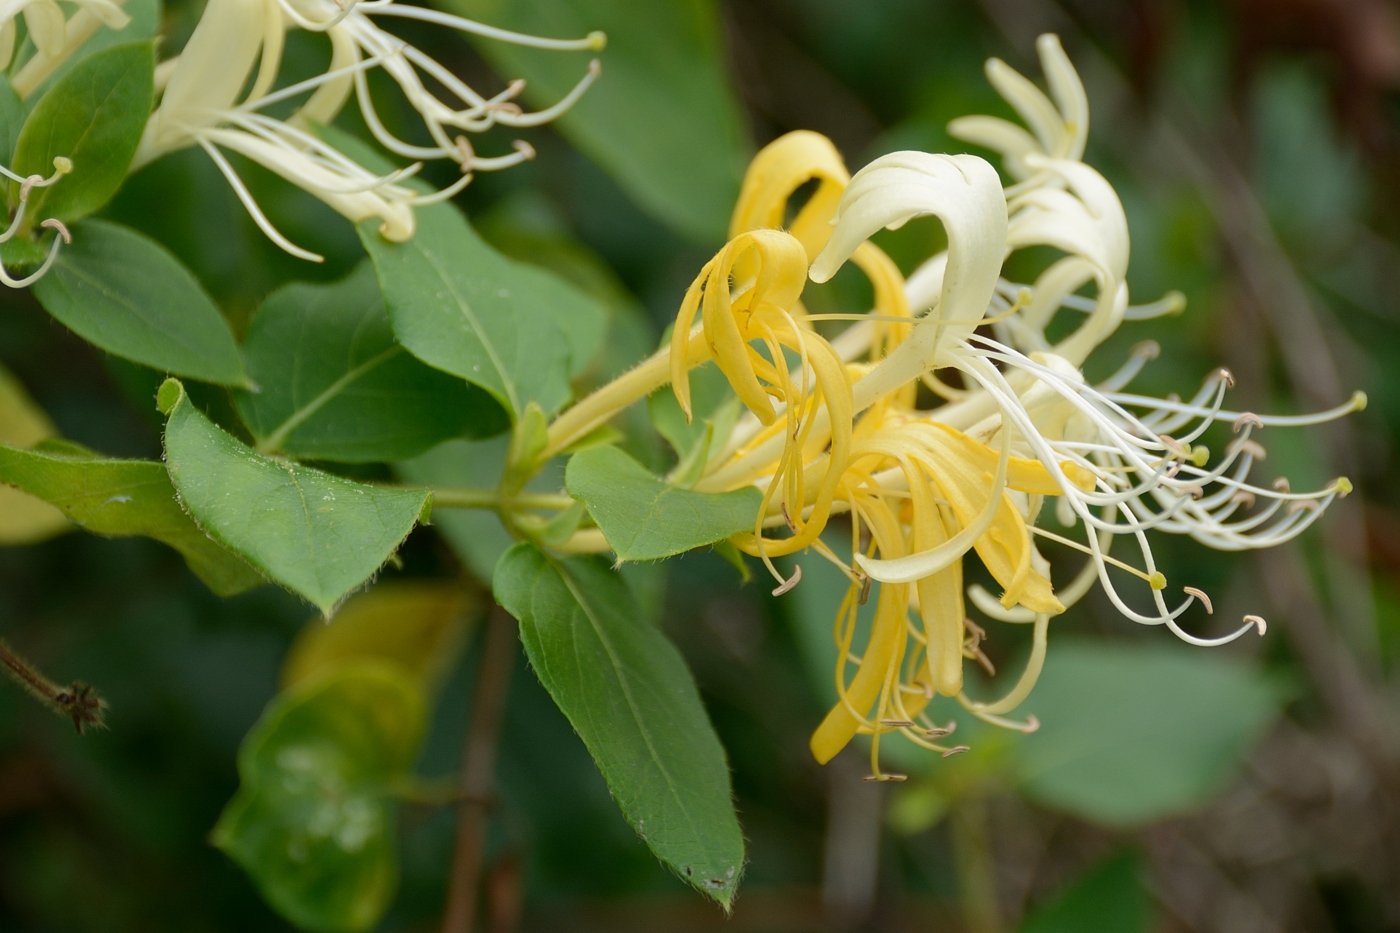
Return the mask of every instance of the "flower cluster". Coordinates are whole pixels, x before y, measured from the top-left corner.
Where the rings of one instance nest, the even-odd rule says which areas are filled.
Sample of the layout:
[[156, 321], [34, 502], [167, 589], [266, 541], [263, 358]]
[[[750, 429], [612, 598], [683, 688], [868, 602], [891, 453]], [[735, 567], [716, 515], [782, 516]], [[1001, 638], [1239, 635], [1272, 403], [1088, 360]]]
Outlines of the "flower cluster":
[[[517, 80], [496, 96], [484, 97], [423, 51], [383, 30], [374, 20], [379, 17], [414, 19], [507, 42], [549, 49], [602, 49], [604, 37], [596, 33], [579, 40], [548, 40], [497, 29], [458, 17], [389, 0], [211, 0], [180, 56], [160, 64], [156, 78], [162, 100], [149, 120], [133, 169], [170, 152], [196, 145], [207, 151], [264, 233], [288, 253], [316, 262], [323, 258], [288, 241], [263, 214], [223, 152], [236, 152], [310, 192], [353, 222], [378, 217], [382, 236], [395, 241], [407, 240], [414, 232], [413, 208], [450, 198], [470, 182], [474, 172], [503, 169], [533, 157], [533, 150], [521, 140], [507, 156], [478, 156], [464, 134], [496, 126], [527, 127], [546, 122], [568, 109], [599, 75], [596, 59], [570, 94], [548, 110], [526, 114], [515, 101], [525, 84]], [[312, 125], [331, 122], [353, 93], [368, 127], [389, 151], [418, 161], [405, 169], [381, 176], [310, 132]], [[378, 115], [366, 79], [367, 70], [378, 67], [391, 77], [420, 118], [432, 144], [416, 145], [393, 136]], [[333, 52], [326, 72], [276, 90], [287, 30], [298, 29], [326, 34]], [[399, 184], [420, 170], [425, 159], [448, 159], [460, 165], [461, 178], [443, 190], [428, 195]], [[274, 119], [262, 112], [268, 105], [305, 97], [289, 120]], [[447, 101], [426, 89], [424, 75], [446, 90]]]
[[[813, 753], [824, 764], [858, 734], [872, 735], [872, 780], [899, 779], [879, 769], [879, 738], [893, 731], [944, 755], [965, 749], [939, 743], [952, 729], [932, 722], [926, 711], [935, 695], [951, 696], [972, 714], [994, 724], [1031, 732], [1037, 721], [1007, 719], [1030, 693], [1045, 660], [1048, 624], [1098, 582], [1123, 615], [1139, 623], [1165, 626], [1192, 645], [1219, 645], [1266, 624], [1254, 615], [1224, 638], [1198, 638], [1178, 622], [1190, 605], [1213, 609], [1205, 592], [1189, 586], [1172, 606], [1147, 533], [1183, 533], [1215, 549], [1268, 547], [1298, 535], [1351, 486], [1344, 478], [1312, 493], [1253, 484], [1248, 473], [1264, 451], [1253, 435], [1264, 426], [1316, 424], [1362, 408], [1364, 395], [1320, 415], [1272, 418], [1224, 408], [1230, 373], [1214, 372], [1191, 400], [1151, 398], [1125, 391], [1157, 347], [1142, 344], [1110, 379], [1092, 386], [1081, 372], [1086, 359], [1126, 320], [1144, 320], [1181, 309], [1180, 294], [1135, 307], [1128, 298], [1129, 237], [1122, 205], [1110, 184], [1083, 160], [1089, 111], [1083, 86], [1054, 35], [1037, 43], [1050, 94], [995, 59], [987, 76], [1030, 129], [993, 117], [964, 117], [949, 126], [954, 135], [1001, 153], [1010, 186], [978, 156], [898, 152], [876, 159], [851, 178], [832, 144], [817, 133], [794, 132], [765, 147], [749, 168], [733, 217], [730, 242], [700, 273], [682, 303], [666, 359], [653, 358], [562, 417], [551, 429], [552, 450], [597, 424], [619, 405], [667, 381], [690, 416], [689, 370], [712, 359], [747, 410], [725, 437], [714, 437], [694, 489], [716, 493], [753, 485], [765, 494], [753, 530], [730, 541], [765, 563], [784, 593], [800, 582], [800, 565], [785, 579], [771, 558], [811, 549], [840, 568], [851, 584], [835, 618], [838, 701], [810, 739]], [[968, 618], [967, 602], [993, 621], [1033, 626], [1032, 651], [1024, 674], [1000, 700], [979, 703], [963, 691], [965, 660], [991, 666], [980, 646], [986, 631]], [[869, 237], [928, 214], [942, 221], [948, 246], [905, 278]], [[874, 308], [861, 314], [810, 314], [801, 302], [805, 281], [826, 282], [849, 260], [873, 285]], [[1045, 246], [1060, 256], [1027, 285], [1002, 274], [1010, 255]], [[1087, 555], [1082, 571], [1064, 585], [1054, 586], [1040, 540]], [[999, 597], [963, 580], [963, 557], [974, 552], [1001, 589]], [[1213, 464], [1202, 435], [1218, 423], [1233, 431], [1222, 455]], [[1121, 595], [1110, 567], [1146, 584], [1133, 602]], [[848, 515], [849, 553], [836, 547], [831, 518]], [[830, 341], [814, 325], [833, 318], [854, 322]], [[1135, 560], [1109, 555], [1119, 537], [1132, 539]], [[873, 597], [873, 620], [858, 627], [857, 613]]]

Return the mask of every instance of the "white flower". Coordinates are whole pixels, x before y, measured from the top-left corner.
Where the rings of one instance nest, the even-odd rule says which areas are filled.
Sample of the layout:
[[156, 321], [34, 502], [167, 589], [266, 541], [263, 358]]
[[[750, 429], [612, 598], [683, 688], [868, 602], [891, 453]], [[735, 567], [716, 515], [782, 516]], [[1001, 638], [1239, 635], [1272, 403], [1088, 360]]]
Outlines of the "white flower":
[[[1267, 417], [1224, 408], [1230, 375], [1218, 370], [1189, 402], [1129, 394], [1122, 390], [1155, 352], [1155, 345], [1140, 349], [1116, 375], [1097, 388], [1086, 383], [1079, 366], [1123, 321], [1179, 310], [1183, 299], [1174, 294], [1150, 306], [1129, 308], [1126, 278], [1130, 250], [1126, 220], [1117, 195], [1103, 177], [1080, 160], [1088, 122], [1083, 88], [1054, 36], [1044, 36], [1038, 44], [1054, 100], [997, 60], [988, 65], [988, 76], [1034, 132], [991, 117], [969, 117], [953, 122], [950, 132], [1001, 151], [1014, 182], [995, 206], [987, 196], [959, 196], [963, 190], [985, 190], [985, 163], [971, 157], [894, 152], [859, 171], [844, 193], [830, 240], [811, 268], [811, 278], [824, 282], [880, 226], [893, 228], [922, 213], [939, 215], [948, 231], [949, 248], [909, 278], [906, 294], [911, 309], [929, 309], [908, 339], [855, 385], [858, 410], [926, 372], [948, 368], [960, 370], [969, 389], [948, 391], [949, 403], [919, 414], [923, 421], [953, 428], [1013, 456], [1038, 460], [1060, 488], [1055, 511], [1064, 527], [1084, 524], [1083, 542], [1035, 526], [1042, 497], [1019, 495], [1030, 532], [1088, 553], [1090, 560], [1079, 580], [1056, 591], [1066, 606], [1080, 598], [1096, 577], [1121, 613], [1142, 624], [1163, 624], [1194, 645], [1220, 644], [1264, 623], [1254, 616], [1234, 634], [1210, 640], [1188, 634], [1175, 621], [1197, 599], [1212, 609], [1205, 594], [1190, 586], [1177, 606], [1169, 608], [1146, 531], [1178, 532], [1222, 551], [1266, 547], [1291, 539], [1314, 522], [1330, 502], [1352, 488], [1344, 478], [1314, 492], [1294, 493], [1284, 481], [1268, 489], [1250, 482], [1249, 471], [1264, 452], [1252, 435], [1262, 427], [1316, 424], [1364, 408], [1364, 394], [1317, 416]], [[958, 557], [950, 542], [893, 559], [856, 558], [861, 568], [881, 583], [911, 583], [939, 572]], [[999, 278], [1002, 261], [1013, 251], [1047, 245], [1065, 254], [1027, 287]], [[1148, 583], [1155, 611], [1134, 610], [1116, 591], [1108, 566], [1124, 567]], [[1024, 607], [1005, 607], [975, 586], [969, 594], [992, 617], [1028, 623], [1037, 615]], [[1216, 464], [1199, 441], [1211, 424], [1230, 423], [1236, 435]], [[1140, 568], [1107, 555], [1116, 536], [1131, 536], [1141, 554]], [[1084, 316], [1072, 333], [1052, 345], [1045, 333], [1062, 312]], [[1088, 282], [1096, 288], [1093, 300], [1076, 294]], [[880, 483], [903, 483], [901, 476], [879, 476]], [[993, 336], [974, 331], [989, 324]]]
[[[600, 48], [601, 35], [575, 41], [544, 40], [490, 28], [459, 18], [386, 0], [345, 0], [343, 6], [331, 0], [210, 0], [182, 54], [157, 68], [157, 85], [162, 91], [161, 103], [151, 117], [132, 167], [137, 168], [167, 153], [193, 145], [201, 146], [213, 159], [261, 229], [285, 251], [315, 262], [323, 258], [289, 242], [266, 218], [222, 152], [234, 150], [311, 193], [354, 222], [379, 217], [381, 234], [390, 240], [403, 241], [414, 235], [413, 207], [450, 198], [470, 182], [474, 171], [506, 168], [534, 156], [528, 144], [517, 140], [514, 153], [498, 157], [478, 157], [463, 135], [452, 136], [450, 130], [481, 131], [496, 123], [528, 127], [552, 118], [570, 106], [598, 75], [596, 62], [570, 95], [550, 110], [526, 115], [512, 100], [524, 85], [518, 81], [496, 97], [484, 99], [423, 52], [379, 29], [369, 15], [419, 19], [512, 42], [555, 48]], [[309, 122], [329, 123], [354, 91], [368, 126], [388, 149], [413, 159], [447, 158], [461, 165], [462, 178], [443, 190], [426, 196], [397, 183], [419, 171], [422, 162], [386, 176], [376, 175], [305, 130]], [[423, 120], [435, 146], [413, 146], [390, 135], [376, 113], [365, 80], [365, 71], [380, 66], [396, 81]], [[288, 27], [327, 33], [333, 57], [326, 73], [273, 92]], [[280, 121], [258, 113], [261, 107], [310, 93], [291, 120]], [[461, 99], [455, 109], [426, 90], [419, 76], [420, 69]]]
[[23, 17], [26, 30], [37, 51], [11, 80], [12, 86], [21, 97], [27, 96], [41, 84], [56, 67], [103, 25], [116, 30], [124, 28], [131, 19], [121, 8], [123, 0], [70, 0], [78, 9], [68, 18], [55, 0], [0, 0], [0, 69], [8, 69], [14, 55], [17, 35], [17, 18]]

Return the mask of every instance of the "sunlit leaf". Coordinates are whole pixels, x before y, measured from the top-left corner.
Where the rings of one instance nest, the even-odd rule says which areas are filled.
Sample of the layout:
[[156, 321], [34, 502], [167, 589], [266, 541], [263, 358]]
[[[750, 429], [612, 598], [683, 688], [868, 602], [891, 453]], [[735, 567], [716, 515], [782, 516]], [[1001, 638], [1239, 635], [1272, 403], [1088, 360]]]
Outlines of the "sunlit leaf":
[[648, 560], [666, 557], [718, 541], [735, 533], [752, 529], [763, 495], [753, 487], [725, 493], [699, 493], [666, 484], [616, 447], [597, 447], [582, 451], [570, 460], [566, 475], [566, 487], [571, 495], [587, 504], [589, 511], [618, 557], [624, 560]]
[[411, 766], [427, 715], [422, 690], [412, 678], [389, 664], [361, 663], [306, 682], [275, 699], [241, 745], [238, 760], [240, 786], [212, 833], [213, 842], [250, 873], [267, 902], [298, 926], [315, 931], [358, 931], [370, 929], [387, 909], [397, 884], [398, 871], [392, 786]]
[[416, 580], [384, 583], [347, 601], [330, 622], [316, 617], [308, 622], [283, 662], [282, 679], [283, 687], [292, 687], [330, 669], [359, 660], [377, 660], [396, 665], [430, 688], [436, 684], [454, 658], [465, 636], [470, 612], [478, 601], [460, 584], [446, 581]]
[[330, 285], [291, 284], [270, 295], [252, 320], [243, 346], [249, 377], [258, 390], [238, 393], [238, 408], [257, 441], [257, 450], [306, 458], [354, 462], [384, 461], [412, 457], [448, 438], [465, 435], [484, 436], [498, 433], [508, 426], [499, 404], [479, 388], [423, 364], [394, 340], [373, 268], [365, 262], [344, 280]]
[[[640, 207], [686, 236], [707, 244], [723, 239], [749, 152], [740, 108], [727, 78], [718, 5], [710, 0], [675, 0], [663, 4], [623, 0], [437, 0], [441, 8], [521, 32], [554, 37], [578, 38], [598, 29], [607, 34], [607, 47], [600, 54], [603, 76], [556, 125], [582, 151], [606, 170]], [[536, 107], [547, 106], [562, 98], [585, 73], [590, 53], [545, 52], [481, 38], [476, 46], [505, 78], [526, 78], [525, 97]]]
[[153, 42], [145, 41], [112, 46], [79, 62], [44, 94], [26, 120], [15, 148], [13, 171], [22, 176], [52, 174], [54, 157], [69, 158], [73, 171], [53, 185], [31, 191], [27, 220], [34, 223], [51, 216], [68, 222], [92, 213], [107, 203], [124, 180], [152, 109], [155, 59]]
[[406, 243], [384, 241], [373, 221], [360, 224], [360, 235], [375, 264], [396, 337], [409, 351], [429, 365], [486, 389], [516, 417], [534, 400], [546, 413], [558, 410], [570, 397], [568, 379], [575, 366], [585, 366], [596, 349], [607, 316], [599, 304], [549, 272], [507, 259], [485, 244], [454, 205], [445, 204], [417, 210], [418, 233]]
[[677, 650], [656, 627], [641, 618], [625, 582], [600, 558], [554, 559], [524, 542], [504, 554], [494, 577], [495, 598], [520, 621], [522, 640], [535, 673], [586, 744], [625, 816], [654, 853], [683, 879], [727, 907], [733, 898], [744, 863], [744, 843], [732, 802], [726, 757], [706, 714], [691, 674]]
[[161, 409], [168, 414], [165, 439], [167, 469], [184, 506], [206, 532], [278, 583], [308, 600], [327, 616], [348, 593], [365, 583], [391, 556], [427, 509], [429, 495], [426, 491], [393, 489], [363, 484], [297, 464], [263, 457], [216, 426], [192, 404], [178, 381], [169, 379], [160, 391]]
[[160, 244], [129, 228], [104, 221], [88, 220], [75, 227], [73, 244], [63, 249], [52, 270], [32, 287], [44, 309], [85, 340], [116, 355], [170, 373], [223, 385], [242, 386], [247, 382], [239, 349], [224, 317], [190, 272]]
[[1220, 789], [1278, 713], [1278, 693], [1256, 670], [1222, 655], [1158, 645], [1097, 644], [1052, 642], [1044, 673], [1023, 710], [1037, 716], [1043, 726], [1020, 744], [1018, 770], [1023, 791], [1043, 804], [1113, 826], [1138, 825], [1199, 806]]
[[206, 536], [180, 507], [163, 464], [156, 462], [99, 458], [72, 445], [48, 443], [33, 451], [0, 446], [0, 481], [57, 507], [66, 517], [85, 531], [108, 537], [144, 536], [156, 539], [180, 551], [192, 571], [216, 593], [223, 596], [234, 595], [267, 582], [245, 562]]

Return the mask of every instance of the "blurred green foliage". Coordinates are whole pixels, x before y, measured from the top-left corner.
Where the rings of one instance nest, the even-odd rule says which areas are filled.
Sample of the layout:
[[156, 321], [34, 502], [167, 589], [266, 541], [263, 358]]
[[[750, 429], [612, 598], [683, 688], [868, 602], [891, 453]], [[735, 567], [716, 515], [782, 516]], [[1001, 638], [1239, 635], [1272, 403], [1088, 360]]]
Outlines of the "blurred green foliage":
[[[25, 931], [276, 930], [286, 926], [260, 896], [313, 929], [359, 929], [387, 905], [386, 931], [432, 928], [442, 906], [454, 835], [450, 808], [390, 799], [391, 777], [449, 775], [456, 767], [479, 651], [470, 648], [424, 711], [406, 674], [338, 674], [278, 698], [278, 669], [310, 611], [273, 586], [218, 600], [171, 550], [147, 539], [75, 535], [0, 551], [0, 633], [56, 676], [97, 683], [112, 705], [109, 732], [78, 738], [15, 691], [0, 691], [0, 927]], [[750, 143], [801, 125], [829, 133], [854, 167], [895, 148], [949, 149], [946, 120], [970, 112], [1005, 112], [982, 78], [981, 61], [992, 53], [1025, 64], [987, 6], [913, 0], [625, 3], [621, 0], [453, 0], [447, 8], [510, 28], [556, 35], [608, 31], [601, 81], [556, 128], [523, 132], [540, 156], [526, 167], [478, 178], [459, 201], [495, 262], [533, 262], [573, 284], [609, 313], [569, 332], [579, 386], [599, 382], [653, 350], [687, 283], [721, 239]], [[1044, 729], [1030, 738], [982, 729], [949, 707], [972, 753], [947, 761], [888, 742], [889, 760], [912, 777], [886, 801], [879, 898], [872, 929], [932, 929], [959, 910], [955, 829], [945, 817], [964, 800], [1010, 800], [1011, 814], [1083, 845], [1051, 846], [1003, 919], [1027, 932], [1147, 930], [1153, 914], [1146, 858], [1100, 859], [1119, 845], [1144, 848], [1228, 785], [1283, 706], [1291, 728], [1322, 728], [1327, 718], [1303, 660], [1279, 637], [1217, 657], [1176, 646], [1165, 631], [1139, 631], [1093, 598], [1053, 624], [1050, 665], [1031, 705]], [[1400, 222], [1386, 160], [1349, 142], [1331, 108], [1327, 63], [1294, 56], [1264, 66], [1239, 102], [1231, 99], [1232, 26], [1211, 4], [1183, 3], [1154, 81], [1162, 95], [1185, 95], [1208, 124], [1239, 108], [1253, 185], [1311, 297], [1332, 310], [1347, 380], [1372, 394], [1361, 424], [1362, 488], [1383, 522], [1397, 507], [1389, 443], [1400, 415], [1397, 265]], [[830, 620], [845, 584], [806, 562], [806, 581], [782, 604], [749, 586], [718, 555], [701, 553], [629, 572], [639, 620], [657, 620], [681, 647], [727, 753], [749, 861], [732, 929], [808, 929], [803, 911], [820, 902], [824, 854], [841, 795], [808, 757], [805, 740], [832, 698]], [[526, 929], [667, 929], [692, 897], [626, 825], [578, 735], [523, 664], [510, 684], [488, 858], [491, 910], [523, 903]], [[1130, 277], [1137, 301], [1180, 288], [1189, 299], [1181, 318], [1124, 327], [1103, 356], [1116, 362], [1137, 340], [1157, 339], [1163, 352], [1141, 379], [1145, 391], [1188, 393], [1223, 357], [1250, 379], [1257, 404], [1301, 408], [1260, 324], [1251, 325], [1206, 195], [1170, 157], [1144, 158], [1140, 126], [1114, 118], [1092, 130], [1090, 159], [1117, 185], [1135, 245]], [[345, 280], [366, 258], [356, 230], [319, 202], [248, 162], [233, 160], [271, 219], [294, 240], [327, 256], [320, 267], [290, 259], [266, 241], [202, 153], [184, 151], [139, 170], [84, 229], [116, 231], [186, 265], [246, 348], [256, 347], [284, 289]], [[0, 363], [13, 370], [66, 437], [112, 457], [162, 456], [154, 367], [234, 384], [237, 374], [130, 351], [134, 364], [103, 355], [54, 324], [27, 292], [6, 292], [0, 320]], [[242, 813], [263, 806], [303, 834], [315, 803], [276, 784], [277, 750], [296, 739], [297, 716], [336, 721], [382, 744], [383, 768], [367, 776], [322, 758], [306, 771], [307, 788], [335, 787], [373, 822], [372, 847], [347, 890], [309, 891], [263, 850], [286, 854], [286, 841], [242, 834]], [[472, 575], [484, 582], [512, 540], [492, 513], [452, 511], [412, 534], [384, 583]], [[586, 59], [448, 39], [405, 23], [405, 33], [475, 75], [528, 78], [527, 99], [554, 101], [586, 70]], [[419, 440], [483, 429], [426, 424], [390, 458], [403, 481], [476, 487], [504, 463], [506, 439], [451, 440], [419, 455]], [[1265, 599], [1255, 564], [1166, 540], [1158, 553], [1167, 574], [1225, 595], [1235, 616]], [[196, 424], [206, 445], [245, 457], [241, 441], [266, 439], [259, 400], [193, 387], [214, 421]], [[1378, 548], [1373, 666], [1390, 669], [1400, 656], [1394, 546]], [[1318, 437], [1269, 438], [1272, 472], [1325, 480]], [[942, 237], [936, 225], [916, 222], [879, 240], [906, 270]], [[1096, 44], [1130, 74], [1131, 37], [1086, 15], [1090, 37], [1067, 42], [1073, 55]], [[159, 31], [164, 55], [179, 49], [200, 4], [170, 0]], [[1014, 671], [1028, 652], [1025, 634], [1003, 625], [986, 647], [997, 667]], [[630, 454], [653, 472], [676, 462], [640, 418]], [[400, 702], [405, 720], [425, 719], [423, 743], [371, 726]], [[270, 394], [290, 347], [280, 342], [250, 365]], [[419, 513], [410, 502], [399, 525], [355, 566], [369, 574]], [[1380, 930], [1330, 906], [1321, 921], [1338, 930]], [[134, 35], [156, 34], [152, 5], [132, 1]], [[327, 610], [354, 584], [300, 588]], [[325, 48], [296, 36], [291, 60], [323, 63]], [[20, 114], [0, 98], [0, 134], [12, 147]], [[1319, 537], [1305, 545], [1313, 569], [1337, 557]], [[97, 327], [121, 327], [119, 311], [82, 306]], [[286, 451], [326, 455], [302, 435], [286, 434]], [[698, 439], [677, 426], [665, 438], [683, 455]], [[368, 702], [357, 677], [399, 698]], [[1257, 344], [1252, 371], [1238, 365], [1240, 344]], [[213, 840], [251, 870], [252, 879], [208, 843]], [[255, 437], [235, 438], [242, 410]], [[546, 401], [561, 404], [568, 387], [550, 386]], [[1369, 584], [1348, 596], [1369, 608]], [[338, 128], [364, 133], [353, 113]], [[1059, 576], [1079, 566], [1056, 555]], [[718, 911], [696, 923], [721, 929]]]

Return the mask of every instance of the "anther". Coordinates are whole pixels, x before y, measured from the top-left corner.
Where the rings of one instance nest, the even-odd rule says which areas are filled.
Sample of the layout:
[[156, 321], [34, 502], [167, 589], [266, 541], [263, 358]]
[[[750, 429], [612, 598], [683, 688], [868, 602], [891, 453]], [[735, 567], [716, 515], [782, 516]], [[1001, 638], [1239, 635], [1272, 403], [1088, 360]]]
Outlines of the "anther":
[[1213, 614], [1213, 605], [1208, 595], [1202, 590], [1195, 587], [1187, 586], [1182, 589], [1187, 594], [1196, 598], [1203, 604], [1208, 614]]
[[42, 175], [34, 174], [27, 177], [21, 186], [20, 193], [20, 201], [23, 202], [27, 201], [33, 188], [37, 185], [41, 185], [45, 180]]
[[1034, 715], [1028, 715], [1025, 723], [1021, 730], [1025, 734], [1030, 734], [1038, 731], [1041, 726], [1040, 720]]
[[524, 140], [516, 139], [512, 144], [514, 149], [521, 155], [524, 160], [532, 160], [536, 158], [537, 153], [533, 146]]
[[872, 586], [872, 578], [862, 573], [862, 581], [858, 598], [858, 604], [864, 606], [868, 601]]
[[970, 751], [970, 746], [961, 745], [953, 747], [942, 752], [942, 758], [946, 759], [952, 756]]
[[892, 728], [911, 728], [916, 724], [912, 721], [908, 720], [886, 719], [882, 719], [879, 724]]
[[1229, 389], [1235, 387], [1235, 379], [1232, 373], [1229, 369], [1222, 367], [1216, 371], [1216, 376], [1224, 382]]
[[1257, 428], [1263, 429], [1264, 425], [1262, 421], [1258, 416], [1251, 412], [1242, 412], [1233, 423], [1233, 430], [1237, 433], [1242, 430], [1246, 424], [1250, 424]]
[[1312, 512], [1320, 511], [1321, 507], [1317, 500], [1308, 499], [1298, 500], [1291, 503], [1288, 508], [1289, 515], [1301, 511], [1306, 510]]
[[1147, 340], [1136, 345], [1132, 350], [1130, 355], [1140, 357], [1146, 360], [1155, 360], [1160, 355], [1161, 349], [1160, 344], [1154, 340]]
[[1245, 438], [1237, 442], [1233, 447], [1234, 452], [1242, 452], [1249, 455], [1257, 460], [1263, 460], [1267, 458], [1266, 450], [1261, 444], [1249, 438]]
[[799, 533], [799, 529], [789, 513], [786, 503], [782, 503], [780, 506], [783, 517], [788, 528], [795, 534]]
[[957, 725], [956, 720], [950, 720], [948, 726], [936, 727], [932, 727], [925, 730], [924, 737], [931, 739], [943, 738], [954, 733]]
[[469, 140], [464, 136], [460, 135], [455, 138], [454, 142], [461, 156], [462, 171], [465, 172], [469, 170], [475, 158], [474, 149]]
[[1255, 625], [1260, 636], [1266, 635], [1267, 627], [1267, 622], [1263, 617], [1256, 615], [1247, 615], [1243, 617], [1243, 621], [1247, 623], [1251, 623]]
[[66, 226], [59, 220], [55, 218], [50, 218], [41, 222], [40, 226], [56, 230], [63, 240], [65, 244], [71, 244], [72, 240], [71, 234]]
[[792, 576], [772, 591], [772, 595], [776, 597], [784, 595], [791, 590], [801, 581], [802, 575], [801, 565], [795, 565]]
[[1184, 460], [1190, 458], [1190, 450], [1178, 441], [1170, 436], [1165, 434], [1161, 434], [1158, 439], [1176, 456]]
[[1204, 491], [1200, 485], [1196, 484], [1185, 484], [1177, 489], [1178, 495], [1186, 495], [1195, 500], [1199, 500], [1204, 495]]
[[892, 773], [880, 773], [882, 774], [868, 775], [861, 779], [866, 782], [902, 782], [907, 780], [907, 775]]
[[1256, 502], [1256, 497], [1252, 492], [1245, 490], [1239, 490], [1232, 496], [1230, 501], [1243, 504], [1246, 509], [1253, 507]]
[[1285, 493], [1291, 492], [1291, 484], [1286, 476], [1281, 476], [1274, 481], [1273, 488]]

